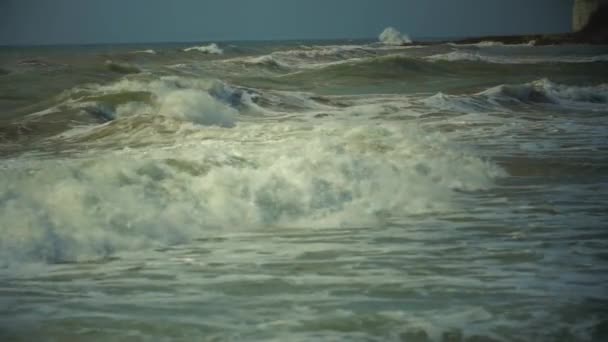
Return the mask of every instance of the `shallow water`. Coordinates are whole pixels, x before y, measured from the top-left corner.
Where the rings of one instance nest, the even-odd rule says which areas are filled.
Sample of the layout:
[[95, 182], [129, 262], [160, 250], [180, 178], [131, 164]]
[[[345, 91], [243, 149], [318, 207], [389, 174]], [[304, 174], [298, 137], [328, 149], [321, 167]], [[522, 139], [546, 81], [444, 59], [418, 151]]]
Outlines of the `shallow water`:
[[1, 49], [0, 54], [0, 240], [0, 335], [6, 340], [192, 340], [563, 341], [601, 341], [608, 338], [608, 234], [605, 230], [608, 199], [608, 57], [608, 48], [584, 46], [543, 47], [494, 45], [397, 47], [360, 41], [348, 42], [223, 43], [215, 45], [104, 46]]

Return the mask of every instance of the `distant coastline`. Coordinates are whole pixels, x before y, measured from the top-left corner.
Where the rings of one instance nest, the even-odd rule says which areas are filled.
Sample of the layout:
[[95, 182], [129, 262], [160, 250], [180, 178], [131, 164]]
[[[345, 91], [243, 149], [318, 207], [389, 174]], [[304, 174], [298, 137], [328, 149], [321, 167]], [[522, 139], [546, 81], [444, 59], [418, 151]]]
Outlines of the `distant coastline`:
[[511, 35], [507, 36], [485, 36], [451, 41], [454, 43], [461, 44], [475, 44], [487, 41], [497, 42], [510, 45], [515, 44], [528, 44], [540, 46], [545, 45], [576, 44], [608, 45], [608, 33], [599, 34], [587, 32], [578, 32], [574, 33], [554, 34]]

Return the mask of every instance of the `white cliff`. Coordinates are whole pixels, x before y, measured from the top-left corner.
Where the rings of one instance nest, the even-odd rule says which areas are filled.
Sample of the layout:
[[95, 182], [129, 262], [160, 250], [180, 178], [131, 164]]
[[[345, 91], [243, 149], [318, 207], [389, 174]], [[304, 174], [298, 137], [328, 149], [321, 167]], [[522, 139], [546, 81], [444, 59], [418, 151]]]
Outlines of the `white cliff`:
[[604, 6], [608, 6], [608, 0], [575, 0], [574, 4], [573, 15], [573, 29], [575, 32], [579, 32], [587, 27], [594, 15], [600, 8]]

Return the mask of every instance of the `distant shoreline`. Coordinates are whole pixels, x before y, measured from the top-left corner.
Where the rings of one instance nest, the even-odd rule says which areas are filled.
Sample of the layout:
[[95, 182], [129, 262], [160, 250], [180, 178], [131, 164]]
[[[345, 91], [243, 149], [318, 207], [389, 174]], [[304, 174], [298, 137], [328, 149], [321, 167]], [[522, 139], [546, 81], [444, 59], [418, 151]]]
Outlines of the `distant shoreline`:
[[487, 41], [497, 42], [509, 45], [520, 44], [529, 44], [538, 46], [549, 45], [576, 44], [604, 45], [608, 44], [608, 35], [600, 34], [593, 34], [582, 32], [576, 33], [552, 34], [513, 35], [503, 36], [486, 36], [463, 39], [450, 41], [450, 42], [458, 44], [475, 44]]

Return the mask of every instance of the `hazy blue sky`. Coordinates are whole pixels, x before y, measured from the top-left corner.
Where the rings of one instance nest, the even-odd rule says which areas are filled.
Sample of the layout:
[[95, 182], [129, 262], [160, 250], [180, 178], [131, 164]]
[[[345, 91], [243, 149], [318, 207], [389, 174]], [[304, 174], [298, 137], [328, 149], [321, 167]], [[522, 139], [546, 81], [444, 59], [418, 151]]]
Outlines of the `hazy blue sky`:
[[271, 39], [340, 38], [375, 37], [385, 26], [393, 26], [415, 37], [484, 35], [493, 34], [562, 32], [570, 29], [572, 0], [0, 0], [0, 44], [40, 44], [118, 42], [185, 41]]

